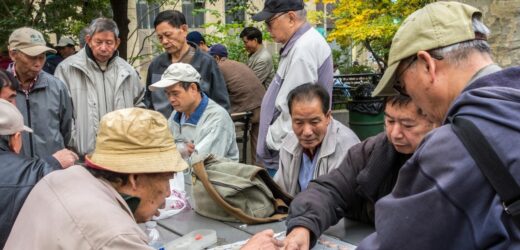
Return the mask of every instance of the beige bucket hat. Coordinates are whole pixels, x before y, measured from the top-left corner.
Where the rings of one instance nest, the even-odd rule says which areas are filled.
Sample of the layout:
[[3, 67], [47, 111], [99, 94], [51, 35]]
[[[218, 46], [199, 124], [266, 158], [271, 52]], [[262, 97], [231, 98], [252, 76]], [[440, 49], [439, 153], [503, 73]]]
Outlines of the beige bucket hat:
[[182, 158], [176, 147], [173, 136], [168, 127], [167, 121], [161, 113], [150, 110], [138, 108], [129, 108], [111, 112], [102, 117], [96, 140], [96, 144], [94, 152], [90, 156], [86, 156], [86, 164], [88, 167], [106, 170], [119, 173], [148, 173], [177, 172], [182, 171], [187, 168], [187, 164]]
[[18, 50], [30, 56], [36, 56], [46, 52], [56, 53], [56, 50], [53, 49], [46, 46], [45, 40], [42, 34], [38, 31], [34, 29], [27, 27], [22, 27], [12, 32], [10, 36], [8, 41], [10, 50]]

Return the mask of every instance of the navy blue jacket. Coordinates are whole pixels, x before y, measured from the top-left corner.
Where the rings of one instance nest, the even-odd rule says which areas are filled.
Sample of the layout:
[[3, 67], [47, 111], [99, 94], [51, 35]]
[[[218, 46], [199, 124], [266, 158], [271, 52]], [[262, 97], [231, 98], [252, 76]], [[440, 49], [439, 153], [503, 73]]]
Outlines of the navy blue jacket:
[[[466, 149], [453, 131], [446, 118], [445, 124], [431, 133], [426, 137], [410, 160], [402, 167], [395, 187], [391, 194], [379, 200], [376, 204], [375, 222], [376, 232], [363, 241], [357, 249], [516, 249], [520, 249], [520, 229], [515, 226], [511, 218], [504, 211], [499, 197], [483, 175]], [[518, 183], [520, 183], [520, 67], [514, 67], [479, 78], [467, 87], [454, 101], [447, 114], [447, 118], [457, 116], [470, 120], [481, 130]]]

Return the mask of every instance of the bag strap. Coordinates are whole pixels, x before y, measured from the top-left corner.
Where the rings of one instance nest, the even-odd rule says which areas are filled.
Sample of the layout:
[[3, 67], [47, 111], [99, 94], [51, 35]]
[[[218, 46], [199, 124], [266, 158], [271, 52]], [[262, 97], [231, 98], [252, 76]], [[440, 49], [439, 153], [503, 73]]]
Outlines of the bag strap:
[[479, 129], [470, 121], [459, 117], [450, 118], [453, 130], [462, 142], [473, 158], [481, 171], [500, 197], [505, 211], [507, 214], [511, 215], [515, 224], [520, 228], [520, 187], [498, 156], [496, 152], [486, 139]]
[[224, 199], [221, 196], [209, 180], [207, 173], [204, 166], [204, 162], [200, 161], [193, 165], [193, 172], [196, 176], [202, 183], [205, 189], [208, 193], [210, 197], [228, 213], [243, 222], [247, 224], [255, 224], [273, 222], [280, 221], [287, 217], [287, 214], [274, 213], [271, 217], [264, 218], [254, 217], [250, 216], [245, 213], [239, 208], [235, 207], [230, 204]]

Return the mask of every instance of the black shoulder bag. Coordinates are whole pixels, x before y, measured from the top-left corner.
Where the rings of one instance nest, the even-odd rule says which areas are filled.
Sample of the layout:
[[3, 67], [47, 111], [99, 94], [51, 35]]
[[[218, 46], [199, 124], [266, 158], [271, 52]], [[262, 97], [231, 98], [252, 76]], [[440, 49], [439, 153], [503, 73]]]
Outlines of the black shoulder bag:
[[499, 158], [494, 149], [485, 138], [479, 129], [470, 121], [466, 119], [456, 117], [450, 119], [452, 124], [452, 128], [455, 133], [462, 142], [473, 158], [481, 171], [502, 200], [502, 204], [506, 213], [511, 216], [516, 226], [520, 228], [520, 187]]

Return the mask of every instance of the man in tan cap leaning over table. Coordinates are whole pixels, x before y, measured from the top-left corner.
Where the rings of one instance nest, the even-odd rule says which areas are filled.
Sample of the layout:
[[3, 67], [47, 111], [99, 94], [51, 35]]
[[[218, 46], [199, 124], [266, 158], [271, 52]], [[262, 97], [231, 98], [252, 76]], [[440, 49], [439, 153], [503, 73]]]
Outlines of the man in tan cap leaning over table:
[[33, 189], [21, 210], [4, 249], [150, 249], [147, 244], [147, 237], [136, 223], [146, 222], [159, 213], [158, 209], [164, 206], [165, 198], [170, 195], [169, 182], [175, 172], [183, 171], [187, 166], [177, 150], [166, 120], [163, 115], [157, 112], [138, 108], [120, 109], [107, 114], [101, 120], [94, 153], [86, 157], [85, 166], [76, 165], [66, 170], [53, 173], [42, 179]]

